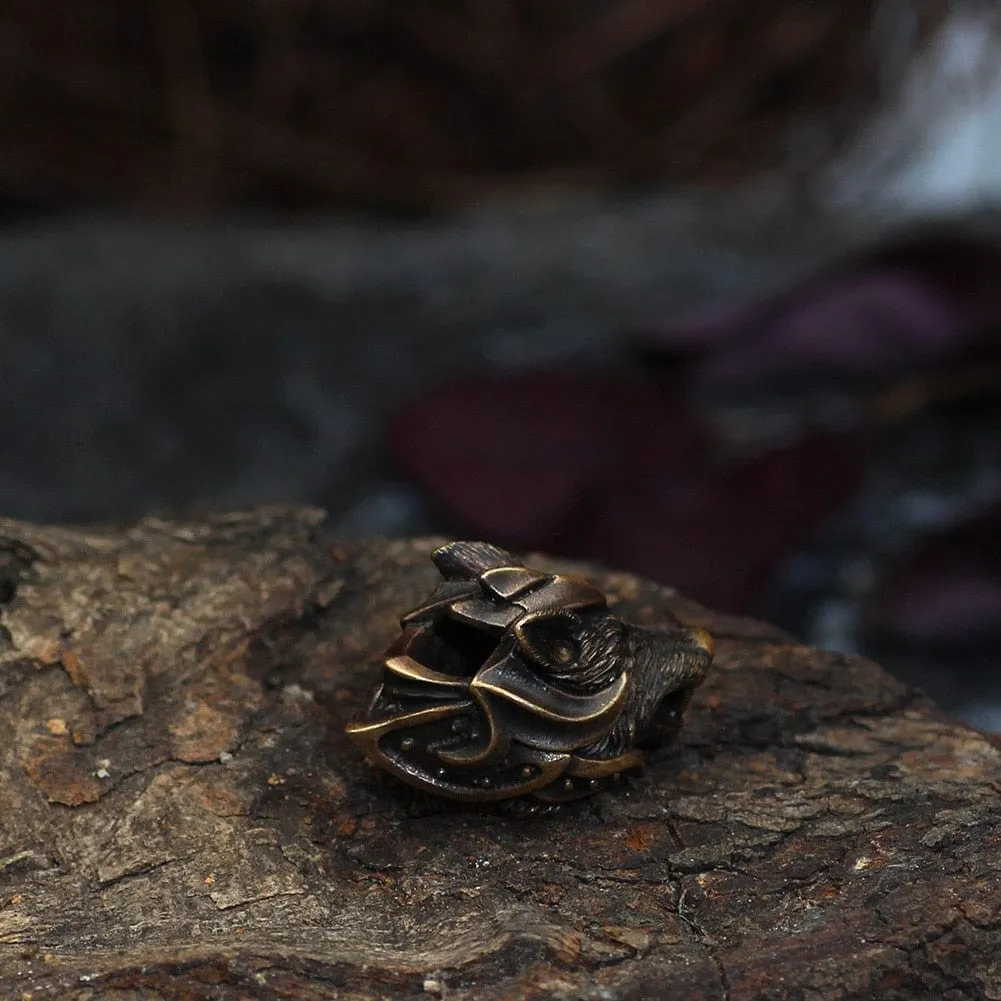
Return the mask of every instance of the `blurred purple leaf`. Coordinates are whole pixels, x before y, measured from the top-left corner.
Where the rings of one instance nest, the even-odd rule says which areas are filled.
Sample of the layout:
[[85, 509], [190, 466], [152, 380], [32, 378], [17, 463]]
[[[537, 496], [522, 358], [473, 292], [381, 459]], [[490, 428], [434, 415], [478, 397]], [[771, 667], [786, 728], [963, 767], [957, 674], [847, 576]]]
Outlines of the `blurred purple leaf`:
[[808, 538], [818, 524], [854, 494], [866, 469], [866, 442], [857, 435], [823, 435], [769, 453], [739, 467], [722, 469], [712, 464], [710, 436], [695, 417], [647, 383], [556, 374], [536, 373], [505, 378], [475, 378], [442, 390], [403, 409], [390, 424], [389, 439], [392, 456], [426, 494], [467, 532], [514, 548], [539, 549], [574, 557], [589, 558], [658, 579], [720, 609], [746, 610], [777, 562]]
[[885, 583], [882, 593], [869, 610], [867, 620], [872, 632], [882, 638], [913, 645], [930, 644], [940, 645], [982, 642], [1001, 638], [1001, 505], [977, 518], [926, 538], [912, 556], [903, 562]]
[[388, 440], [394, 459], [422, 488], [429, 499], [469, 526], [480, 527], [490, 538], [528, 549], [558, 535], [567, 518], [583, 506], [629, 455], [644, 457], [652, 465], [677, 466], [692, 462], [703, 444], [695, 421], [678, 407], [668, 404], [646, 384], [591, 377], [534, 372], [510, 378], [473, 377], [418, 400], [398, 412], [390, 422]]
[[1001, 242], [959, 233], [938, 232], [879, 247], [785, 291], [755, 302], [709, 310], [677, 325], [637, 336], [634, 344], [647, 358], [674, 361], [688, 359], [687, 378], [694, 389], [715, 389], [745, 385], [776, 387], [839, 381], [865, 384], [1001, 348]]
[[672, 584], [686, 594], [725, 612], [748, 611], [778, 563], [807, 541], [819, 526], [857, 493], [867, 466], [868, 448], [862, 436], [843, 434], [810, 437], [786, 448], [771, 451], [733, 470], [717, 470], [706, 464], [681, 474], [668, 468], [630, 471], [602, 494], [590, 519], [575, 537], [580, 554]]

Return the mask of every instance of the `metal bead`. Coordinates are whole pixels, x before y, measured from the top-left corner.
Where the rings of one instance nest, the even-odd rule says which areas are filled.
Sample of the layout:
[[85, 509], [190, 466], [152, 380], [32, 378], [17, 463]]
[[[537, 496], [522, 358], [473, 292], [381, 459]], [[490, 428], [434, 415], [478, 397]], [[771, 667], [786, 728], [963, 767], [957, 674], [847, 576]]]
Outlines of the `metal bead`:
[[643, 759], [633, 742], [651, 745], [676, 736], [678, 712], [705, 677], [712, 659], [712, 639], [703, 631], [665, 622], [662, 629], [627, 624], [611, 613], [604, 595], [582, 578], [523, 567], [510, 553], [483, 542], [454, 542], [435, 550], [431, 557], [445, 580], [423, 603], [402, 615], [403, 633], [381, 659], [381, 681], [362, 714], [346, 726], [346, 733], [372, 763], [423, 791], [469, 802], [491, 802], [506, 796], [520, 798], [523, 806], [546, 811], [565, 794], [592, 793], [641, 768]]

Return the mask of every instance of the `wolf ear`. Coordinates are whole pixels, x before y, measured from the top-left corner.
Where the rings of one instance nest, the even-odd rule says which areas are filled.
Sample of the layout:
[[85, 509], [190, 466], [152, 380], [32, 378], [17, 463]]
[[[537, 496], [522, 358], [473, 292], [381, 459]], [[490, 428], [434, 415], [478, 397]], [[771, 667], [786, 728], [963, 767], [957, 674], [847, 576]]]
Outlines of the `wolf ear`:
[[455, 541], [442, 546], [433, 552], [431, 558], [443, 577], [448, 580], [474, 580], [487, 570], [518, 564], [509, 552], [489, 543], [469, 541]]
[[557, 670], [564, 669], [577, 662], [581, 651], [580, 636], [582, 621], [571, 612], [559, 611], [526, 615], [514, 625], [514, 630], [520, 649], [531, 660], [543, 666]]

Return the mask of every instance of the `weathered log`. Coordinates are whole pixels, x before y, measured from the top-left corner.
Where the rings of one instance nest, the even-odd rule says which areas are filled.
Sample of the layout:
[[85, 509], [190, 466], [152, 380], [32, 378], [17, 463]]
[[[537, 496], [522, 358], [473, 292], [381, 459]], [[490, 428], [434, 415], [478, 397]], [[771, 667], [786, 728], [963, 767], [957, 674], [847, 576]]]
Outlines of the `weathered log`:
[[0, 521], [0, 995], [4, 998], [203, 998], [696, 999], [1001, 998], [1001, 752], [983, 735], [956, 724], [871, 662], [808, 649], [767, 625], [708, 612], [669, 590], [622, 574], [588, 571], [626, 618], [654, 624], [669, 612], [716, 635], [717, 663], [692, 705], [680, 745], [658, 756], [640, 780], [543, 818], [522, 820], [459, 808], [414, 818], [400, 792], [369, 769], [343, 734], [343, 723], [374, 680], [372, 660], [396, 634], [398, 614], [429, 592], [437, 576], [427, 558], [433, 540], [343, 542], [327, 537], [320, 511], [274, 507], [184, 523], [149, 519], [129, 528], [64, 529]]

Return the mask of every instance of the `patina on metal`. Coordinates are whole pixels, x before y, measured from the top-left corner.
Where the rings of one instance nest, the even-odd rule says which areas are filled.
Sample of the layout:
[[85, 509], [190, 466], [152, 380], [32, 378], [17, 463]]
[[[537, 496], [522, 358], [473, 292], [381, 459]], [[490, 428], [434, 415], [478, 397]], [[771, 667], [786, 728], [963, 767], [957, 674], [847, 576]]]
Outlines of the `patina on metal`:
[[712, 659], [713, 641], [705, 631], [676, 626], [655, 630], [625, 623], [610, 612], [604, 595], [583, 578], [534, 570], [518, 564], [509, 552], [483, 542], [453, 542], [436, 550], [431, 558], [445, 579], [427, 600], [401, 618], [402, 634], [383, 656], [381, 680], [362, 715], [347, 725], [347, 733], [373, 764], [415, 788], [452, 800], [479, 803], [513, 800], [530, 810], [588, 796], [643, 768], [643, 749], [669, 741], [676, 735], [694, 689], [704, 680]]

